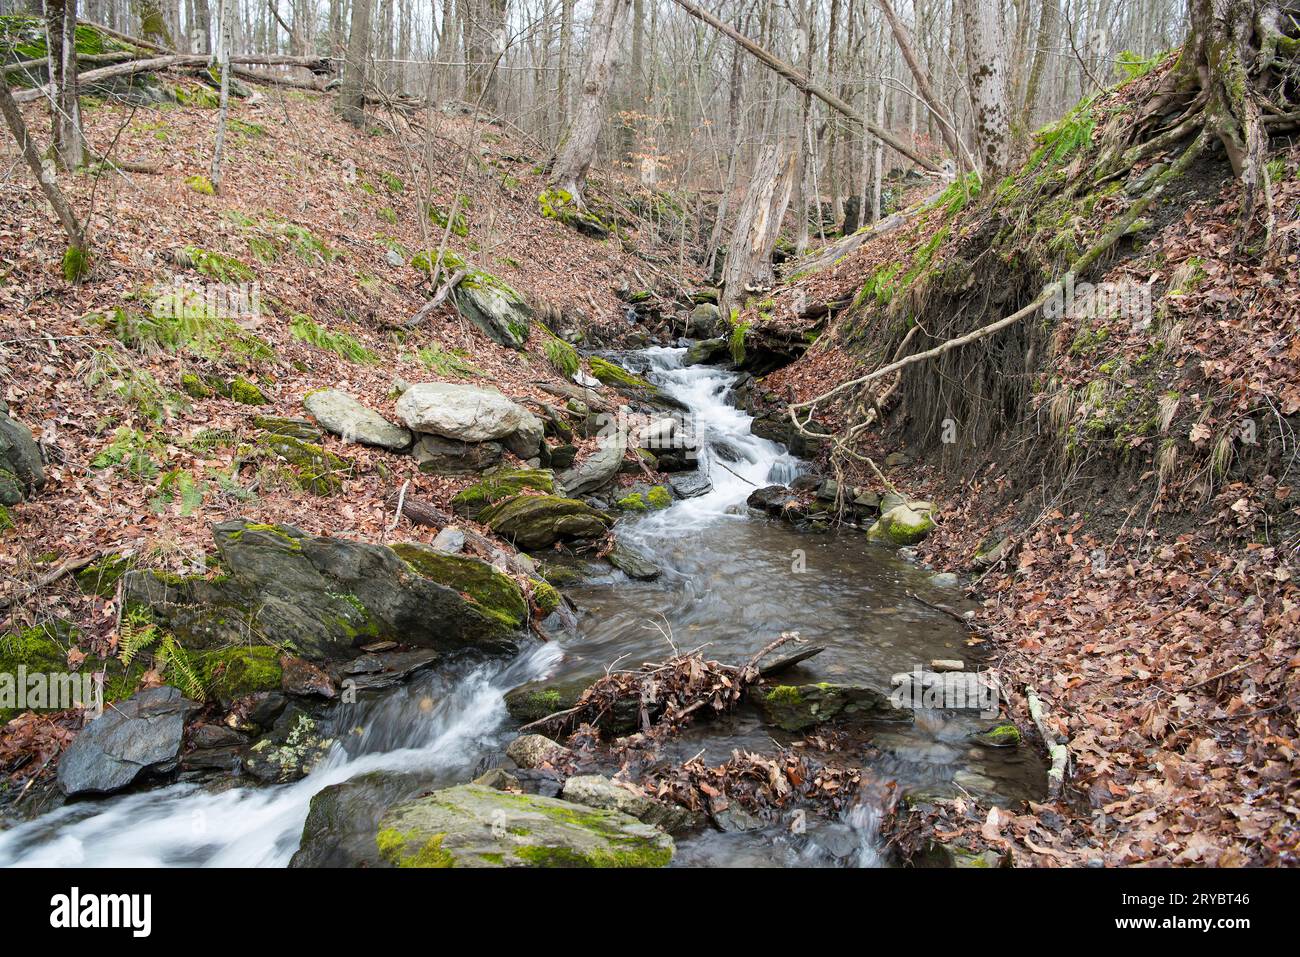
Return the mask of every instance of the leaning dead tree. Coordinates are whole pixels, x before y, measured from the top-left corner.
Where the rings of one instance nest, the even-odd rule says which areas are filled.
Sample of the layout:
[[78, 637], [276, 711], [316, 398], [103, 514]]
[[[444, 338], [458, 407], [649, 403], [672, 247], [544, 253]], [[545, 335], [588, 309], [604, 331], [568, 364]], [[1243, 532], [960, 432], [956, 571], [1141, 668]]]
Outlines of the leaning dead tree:
[[673, 0], [686, 12], [727, 36], [791, 84], [803, 94], [815, 97], [864, 128], [868, 133], [930, 172], [940, 172], [939, 165], [926, 158], [883, 127], [869, 120], [851, 105], [833, 92], [810, 80], [806, 75], [727, 24], [688, 0]]

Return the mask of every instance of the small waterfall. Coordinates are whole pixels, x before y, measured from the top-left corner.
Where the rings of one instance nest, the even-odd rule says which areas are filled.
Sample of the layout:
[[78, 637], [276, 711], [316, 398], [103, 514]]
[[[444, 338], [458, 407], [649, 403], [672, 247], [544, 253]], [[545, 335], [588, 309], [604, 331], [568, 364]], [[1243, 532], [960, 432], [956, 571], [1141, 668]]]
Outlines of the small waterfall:
[[286, 785], [210, 792], [194, 784], [180, 784], [104, 800], [77, 802], [0, 834], [0, 866], [285, 866], [297, 847], [312, 797], [325, 787], [376, 770], [425, 772], [462, 780], [470, 774], [479, 758], [493, 749], [505, 715], [503, 693], [521, 683], [544, 675], [563, 653], [556, 644], [534, 646], [513, 661], [427, 675], [382, 698], [341, 707], [333, 722], [338, 744], [305, 779]]
[[686, 350], [682, 348], [657, 347], [645, 350], [644, 355], [649, 359], [651, 375], [665, 390], [688, 407], [694, 433], [699, 443], [699, 468], [712, 480], [712, 491], [702, 496], [681, 501], [658, 518], [676, 528], [715, 519], [742, 503], [755, 488], [776, 484], [787, 484], [799, 474], [800, 462], [779, 444], [751, 434], [752, 416], [726, 402], [727, 394], [737, 375], [709, 365], [682, 366]]

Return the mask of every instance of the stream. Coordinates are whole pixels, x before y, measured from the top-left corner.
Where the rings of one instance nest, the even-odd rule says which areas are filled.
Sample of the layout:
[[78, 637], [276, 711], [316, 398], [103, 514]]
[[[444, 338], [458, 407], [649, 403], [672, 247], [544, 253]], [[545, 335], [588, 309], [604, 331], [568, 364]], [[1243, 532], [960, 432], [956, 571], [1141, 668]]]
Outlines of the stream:
[[[532, 643], [511, 661], [460, 665], [420, 676], [380, 698], [338, 707], [333, 723], [336, 743], [310, 775], [292, 784], [261, 788], [183, 783], [100, 800], [74, 802], [0, 834], [0, 866], [285, 866], [296, 849], [312, 796], [323, 788], [370, 771], [418, 772], [435, 788], [471, 780], [516, 734], [502, 697], [512, 688], [539, 677], [597, 676], [612, 662], [628, 668], [704, 646], [709, 657], [738, 665], [784, 630], [793, 630], [826, 650], [781, 677], [782, 684], [829, 682], [890, 688], [890, 676], [941, 658], [969, 658], [965, 629], [952, 618], [909, 597], [907, 592], [960, 609], [961, 594], [935, 585], [928, 573], [867, 542], [859, 530], [810, 533], [750, 512], [744, 501], [756, 487], [793, 481], [802, 465], [779, 445], [749, 433], [750, 416], [726, 402], [735, 375], [712, 366], [681, 366], [684, 349], [659, 347], [638, 354], [653, 380], [689, 408], [700, 443], [699, 466], [712, 480], [711, 492], [620, 523], [620, 537], [653, 559], [663, 571], [658, 580], [640, 583], [608, 568], [566, 592], [578, 607], [578, 634], [560, 643]], [[1043, 766], [1028, 748], [988, 749], [972, 745], [967, 735], [989, 724], [975, 713], [924, 711], [910, 724], [890, 723], [871, 730], [860, 763], [875, 781], [895, 781], [905, 790], [971, 791], [1003, 804], [1039, 795]], [[878, 866], [885, 863], [878, 835], [879, 807], [864, 799], [835, 822], [808, 815], [805, 828], [786, 821], [750, 830], [680, 835], [673, 866]], [[668, 745], [668, 755], [684, 760], [701, 752], [709, 762], [724, 761], [735, 748], [767, 752], [793, 738], [762, 723], [754, 710], [743, 707], [727, 717], [694, 725]], [[851, 752], [834, 758], [853, 764]]]

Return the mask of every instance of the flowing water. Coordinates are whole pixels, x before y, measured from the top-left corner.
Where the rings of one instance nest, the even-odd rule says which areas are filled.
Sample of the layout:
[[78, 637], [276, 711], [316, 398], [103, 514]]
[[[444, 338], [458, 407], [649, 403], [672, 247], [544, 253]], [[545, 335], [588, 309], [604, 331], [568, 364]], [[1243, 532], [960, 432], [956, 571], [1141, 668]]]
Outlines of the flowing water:
[[[579, 606], [579, 633], [563, 643], [530, 646], [511, 662], [471, 665], [422, 676], [378, 700], [341, 707], [332, 724], [337, 740], [328, 756], [301, 782], [274, 787], [213, 790], [186, 783], [106, 799], [72, 803], [0, 834], [0, 865], [148, 866], [153, 865], [284, 866], [297, 846], [312, 795], [329, 785], [369, 771], [418, 772], [434, 787], [464, 782], [514, 734], [503, 693], [534, 678], [598, 675], [610, 664], [626, 667], [704, 646], [709, 657], [739, 664], [781, 632], [792, 629], [826, 650], [781, 679], [788, 683], [832, 682], [889, 688], [889, 676], [941, 658], [965, 658], [965, 632], [958, 623], [908, 596], [907, 591], [956, 606], [960, 596], [935, 587], [924, 572], [867, 543], [859, 531], [807, 533], [748, 512], [743, 503], [754, 487], [791, 482], [801, 465], [779, 445], [749, 434], [750, 417], [725, 401], [734, 375], [709, 366], [681, 367], [684, 349], [656, 348], [641, 353], [654, 379], [689, 408], [711, 491], [620, 526], [620, 536], [659, 564], [663, 574], [653, 582], [632, 582], [618, 572], [606, 572], [567, 592]], [[982, 724], [974, 717], [928, 711], [911, 725], [883, 725], [868, 736], [874, 748], [861, 760], [873, 781], [891, 779], [908, 788], [971, 788], [996, 801], [1031, 796], [1042, 777], [1039, 762], [1024, 749], [1005, 752], [973, 748], [966, 736]], [[806, 828], [786, 821], [754, 831], [694, 834], [679, 839], [676, 866], [879, 865], [879, 803], [868, 797], [834, 823], [807, 818]], [[721, 720], [698, 724], [670, 743], [670, 756], [723, 761], [734, 747], [766, 752], [784, 738], [744, 708]]]

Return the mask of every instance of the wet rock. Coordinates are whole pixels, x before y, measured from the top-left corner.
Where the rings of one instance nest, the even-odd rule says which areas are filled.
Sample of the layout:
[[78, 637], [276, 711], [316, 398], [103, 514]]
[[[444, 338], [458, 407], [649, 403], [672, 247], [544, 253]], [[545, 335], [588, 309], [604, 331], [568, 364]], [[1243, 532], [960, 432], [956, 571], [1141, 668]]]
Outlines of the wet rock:
[[749, 507], [758, 509], [779, 516], [795, 517], [802, 514], [803, 508], [798, 496], [785, 486], [774, 485], [757, 489], [748, 496], [746, 503]]
[[497, 502], [480, 512], [478, 520], [489, 526], [494, 532], [523, 549], [545, 548], [559, 541], [588, 540], [604, 537], [613, 520], [605, 513], [577, 500], [550, 495], [533, 495], [521, 494]]
[[437, 435], [463, 442], [479, 442], [503, 438], [516, 432], [533, 416], [524, 408], [493, 389], [454, 383], [420, 383], [411, 386], [396, 403], [397, 414], [412, 431]]
[[533, 795], [513, 794], [471, 784], [445, 789], [390, 809], [382, 818], [375, 840], [384, 861], [399, 867], [661, 867], [670, 863], [675, 848], [667, 834], [626, 814]]
[[932, 659], [929, 665], [930, 669], [935, 672], [955, 672], [964, 671], [965, 667], [965, 663], [961, 660], [957, 659]]
[[427, 473], [455, 475], [482, 472], [499, 462], [504, 452], [503, 445], [494, 441], [476, 442], [464, 442], [435, 435], [419, 435], [412, 452], [420, 470]]
[[500, 345], [516, 349], [522, 349], [531, 331], [532, 310], [520, 295], [504, 283], [485, 273], [476, 272], [457, 285], [452, 295], [459, 312], [473, 323], [490, 338]]
[[689, 315], [686, 326], [686, 335], [691, 338], [702, 339], [709, 339], [722, 336], [726, 329], [720, 309], [715, 302], [705, 302], [697, 305]]
[[600, 775], [576, 775], [566, 779], [560, 797], [565, 800], [590, 807], [620, 812], [673, 833], [688, 827], [692, 822], [692, 814], [682, 807], [661, 802], [647, 795], [639, 789], [634, 790], [620, 785], [608, 778]]
[[7, 404], [0, 400], [0, 505], [8, 506], [17, 504], [25, 498], [35, 494], [43, 489], [46, 481], [39, 447], [34, 440], [31, 432], [25, 425], [9, 416]]
[[333, 674], [340, 687], [346, 692], [378, 691], [403, 683], [413, 675], [436, 665], [443, 656], [437, 652], [428, 650], [394, 651], [366, 655], [359, 659], [334, 667]]
[[970, 736], [972, 741], [982, 746], [992, 748], [1015, 748], [1021, 743], [1021, 734], [1017, 726], [1008, 722], [1005, 722], [975, 733]]
[[763, 715], [765, 721], [789, 732], [797, 732], [834, 719], [849, 718], [858, 720], [881, 719], [897, 720], [910, 718], [910, 714], [894, 708], [887, 695], [868, 687], [823, 683], [797, 686], [781, 685], [754, 689], [749, 695]]
[[661, 571], [655, 563], [638, 550], [622, 542], [616, 542], [613, 548], [606, 557], [610, 564], [622, 571], [630, 578], [644, 581], [653, 580], [659, 577]]
[[729, 341], [725, 338], [709, 338], [693, 343], [687, 350], [682, 362], [683, 366], [690, 366], [730, 360]]
[[199, 707], [174, 687], [163, 686], [142, 691], [112, 706], [83, 729], [60, 758], [57, 776], [59, 788], [68, 796], [89, 793], [109, 793], [126, 787], [143, 775], [173, 769], [181, 747], [186, 716]]
[[937, 587], [952, 588], [959, 586], [960, 580], [957, 574], [951, 572], [935, 573], [929, 577], [930, 582]]
[[411, 445], [412, 435], [409, 430], [393, 424], [350, 395], [335, 389], [326, 389], [309, 394], [304, 400], [304, 407], [324, 429], [345, 439], [394, 451], [401, 451]]
[[718, 799], [713, 799], [710, 804], [709, 818], [717, 829], [725, 833], [745, 832], [762, 829], [764, 825], [763, 821], [751, 814], [738, 804]]
[[562, 757], [571, 753], [569, 749], [540, 734], [525, 734], [514, 739], [507, 747], [506, 755], [522, 769], [536, 769], [543, 765], [552, 763]]
[[287, 694], [301, 696], [315, 696], [331, 699], [337, 697], [337, 691], [328, 674], [322, 669], [299, 657], [285, 656], [280, 659], [282, 678], [282, 690]]
[[927, 537], [934, 528], [933, 507], [929, 502], [914, 501], [906, 504], [897, 505], [882, 513], [881, 518], [867, 530], [867, 535], [870, 540], [894, 545], [913, 545]]
[[237, 520], [216, 525], [214, 535], [226, 577], [210, 580], [202, 576], [178, 578], [138, 569], [122, 577], [125, 601], [144, 605], [192, 651], [246, 644], [249, 611], [256, 608], [258, 632], [268, 644], [293, 645], [303, 657], [315, 661], [357, 657], [361, 647], [384, 639], [418, 647], [444, 651], [468, 647], [501, 652], [514, 650], [514, 640], [528, 613], [519, 585], [486, 563], [469, 557], [446, 555], [416, 542], [387, 546], [326, 537], [312, 537], [289, 525], [260, 525]]
[[414, 797], [428, 786], [428, 779], [420, 775], [377, 771], [354, 777], [339, 784], [327, 786], [313, 796], [298, 849], [290, 860], [290, 868], [321, 867], [386, 867], [375, 843], [379, 822], [388, 808]]
[[677, 497], [682, 499], [698, 497], [706, 494], [712, 490], [712, 484], [707, 474], [698, 471], [691, 474], [673, 476], [669, 480], [669, 485]]
[[244, 767], [247, 772], [265, 783], [287, 783], [304, 778], [329, 751], [334, 741], [322, 733], [315, 718], [307, 712], [291, 706], [277, 720], [270, 734], [253, 745], [244, 756]]
[[501, 768], [494, 768], [474, 779], [471, 783], [481, 786], [503, 791], [515, 791], [520, 789], [520, 783], [518, 778]]
[[[512, 690], [504, 697], [508, 713], [519, 722], [526, 724], [574, 706], [583, 693], [600, 675], [592, 674], [576, 678], [545, 679], [527, 683]], [[639, 722], [639, 707], [637, 702], [630, 699], [621, 699], [608, 714], [601, 717], [600, 724], [602, 731], [616, 735], [635, 731]]]
[[602, 439], [597, 450], [576, 463], [573, 467], [559, 474], [556, 479], [568, 496], [577, 496], [594, 492], [608, 484], [618, 472], [626, 450], [626, 438], [620, 431]]
[[246, 714], [247, 721], [255, 727], [269, 729], [284, 711], [288, 703], [288, 699], [281, 692], [261, 692], [253, 696]]

